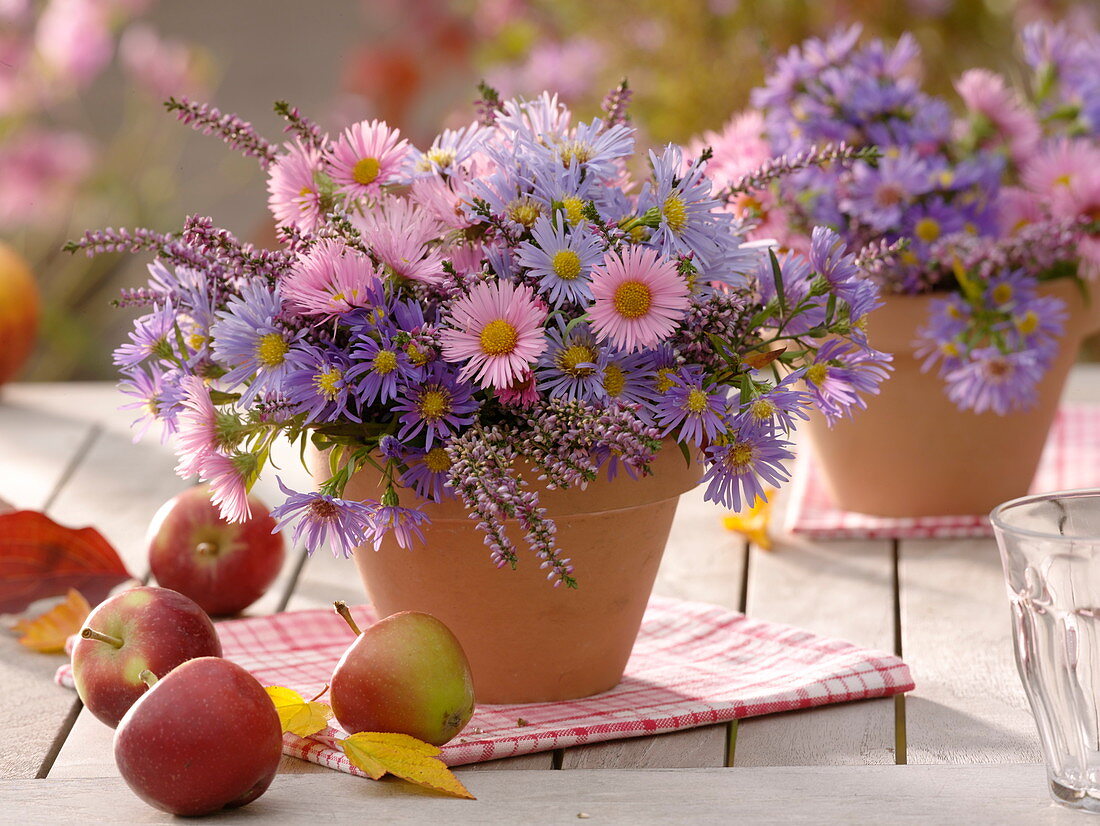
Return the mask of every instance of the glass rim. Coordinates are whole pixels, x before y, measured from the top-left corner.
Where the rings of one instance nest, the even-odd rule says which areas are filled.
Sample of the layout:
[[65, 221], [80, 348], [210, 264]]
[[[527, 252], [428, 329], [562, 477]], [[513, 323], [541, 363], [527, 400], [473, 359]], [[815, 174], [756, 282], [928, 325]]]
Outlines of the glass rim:
[[1100, 488], [1086, 488], [1038, 493], [1012, 499], [998, 505], [991, 512], [988, 517], [995, 530], [1049, 540], [1068, 541], [1078, 541], [1086, 539], [1100, 539], [1100, 535], [1076, 536], [1037, 530], [1011, 525], [1003, 517], [1003, 513], [1018, 507], [1059, 499], [1080, 499], [1091, 498], [1100, 499]]

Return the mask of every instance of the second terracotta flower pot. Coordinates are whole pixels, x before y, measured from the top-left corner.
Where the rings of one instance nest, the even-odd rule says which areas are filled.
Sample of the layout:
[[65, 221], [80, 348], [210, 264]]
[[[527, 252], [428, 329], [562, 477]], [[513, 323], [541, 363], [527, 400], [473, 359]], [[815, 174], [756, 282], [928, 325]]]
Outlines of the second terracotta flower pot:
[[[367, 545], [356, 552], [355, 561], [379, 617], [405, 610], [425, 611], [441, 619], [457, 635], [471, 663], [479, 703], [519, 703], [558, 701], [591, 695], [613, 688], [620, 680], [638, 632], [671, 527], [679, 496], [696, 485], [703, 469], [697, 463], [688, 465], [678, 448], [663, 449], [653, 461], [653, 476], [632, 480], [621, 471], [613, 482], [602, 477], [584, 490], [540, 490], [540, 502], [557, 526], [558, 546], [574, 565], [578, 588], [553, 587], [514, 523], [506, 524], [521, 560], [515, 570], [493, 566], [483, 536], [459, 500], [425, 504], [408, 490], [399, 491], [403, 505], [423, 504], [432, 521], [424, 530], [426, 542], [406, 551], [389, 537], [377, 552]], [[382, 493], [379, 474], [363, 470], [352, 479], [346, 491], [347, 498], [378, 499]]]
[[882, 384], [880, 394], [867, 398], [867, 408], [829, 428], [821, 416], [815, 414], [806, 429], [834, 504], [845, 510], [890, 517], [910, 517], [988, 513], [996, 504], [1028, 493], [1068, 374], [1084, 336], [1096, 328], [1100, 301], [1086, 303], [1070, 279], [1046, 284], [1041, 290], [1065, 300], [1070, 313], [1056, 359], [1036, 389], [1037, 405], [1027, 410], [1003, 416], [990, 412], [980, 414], [959, 410], [945, 393], [943, 381], [933, 372], [922, 372], [912, 347], [918, 329], [926, 322], [931, 296], [888, 296], [885, 305], [868, 316], [868, 335], [874, 347], [894, 354], [895, 372]]

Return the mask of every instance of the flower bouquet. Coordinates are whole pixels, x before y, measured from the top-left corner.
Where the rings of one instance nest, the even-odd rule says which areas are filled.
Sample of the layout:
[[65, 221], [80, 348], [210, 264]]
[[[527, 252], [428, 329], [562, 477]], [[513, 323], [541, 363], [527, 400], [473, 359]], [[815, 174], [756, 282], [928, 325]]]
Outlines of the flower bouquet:
[[[152, 252], [150, 285], [124, 293], [120, 304], [148, 308], [115, 356], [142, 430], [154, 422], [176, 438], [181, 475], [207, 479], [226, 518], [240, 519], [247, 509], [246, 496], [280, 436], [329, 456], [315, 492], [290, 490], [273, 513], [310, 552], [327, 543], [336, 554], [426, 543], [431, 551], [458, 540], [433, 541], [431, 521], [453, 499], [480, 531], [495, 567], [517, 567], [521, 535], [551, 583], [599, 594], [596, 576], [577, 558], [602, 551], [559, 541], [553, 514], [541, 503], [563, 489], [640, 484], [668, 445], [680, 466], [697, 467], [684, 489], [702, 478], [710, 501], [739, 510], [787, 479], [788, 434], [813, 405], [832, 419], [862, 405], [886, 374], [890, 357], [868, 346], [861, 319], [878, 304], [878, 286], [862, 275], [836, 232], [816, 229], [807, 256], [743, 244], [743, 224], [726, 210], [707, 176], [707, 152], [688, 158], [671, 145], [637, 160], [625, 84], [608, 96], [603, 117], [577, 123], [554, 95], [504, 101], [485, 87], [476, 122], [443, 132], [424, 150], [411, 146], [387, 123], [363, 121], [332, 137], [287, 105], [278, 104], [294, 140], [278, 148], [259, 137], [247, 122], [186, 101], [169, 102], [182, 119], [256, 158], [268, 176], [269, 202], [284, 247], [256, 250], [202, 217], [190, 217], [178, 236], [142, 230], [89, 232], [70, 250]], [[499, 643], [497, 628], [455, 628], [478, 672], [477, 634]], [[453, 589], [484, 568], [467, 554], [445, 576]], [[365, 474], [378, 494], [364, 499], [347, 493]], [[676, 490], [657, 538], [657, 560], [675, 507]], [[826, 155], [841, 165], [857, 156], [841, 148]], [[656, 565], [632, 621], [634, 638]], [[471, 608], [444, 619], [462, 625]]]
[[[923, 436], [916, 434], [904, 461], [888, 450], [882, 478], [828, 473], [835, 498], [846, 508], [888, 515], [984, 512], [995, 503], [1027, 492], [1065, 374], [1089, 323], [1084, 278], [1095, 272], [1100, 244], [1097, 128], [1100, 124], [1100, 36], [1037, 25], [1023, 31], [1024, 57], [1034, 76], [1030, 94], [1009, 88], [1001, 77], [981, 69], [967, 71], [956, 84], [966, 111], [953, 121], [948, 101], [924, 93], [912, 73], [920, 54], [912, 38], [904, 35], [892, 48], [877, 40], [860, 45], [858, 26], [789, 50], [752, 99], [759, 112], [743, 115], [714, 140], [716, 160], [729, 174], [745, 161], [745, 151], [729, 149], [735, 136], [755, 127], [754, 140], [773, 153], [796, 152], [822, 140], [843, 140], [855, 147], [878, 146], [881, 159], [797, 172], [739, 205], [792, 247], [803, 247], [813, 225], [829, 226], [850, 246], [876, 245], [893, 250], [865, 268], [886, 294], [886, 306], [868, 321], [874, 345], [897, 352], [898, 377], [933, 370], [938, 378], [895, 380], [870, 417], [861, 417], [860, 430], [828, 452], [849, 467], [864, 467], [847, 449], [855, 441], [876, 452], [896, 442], [898, 420], [936, 422], [925, 435], [937, 443], [962, 426], [974, 429], [961, 437], [1009, 457], [1012, 468], [970, 448], [944, 445], [951, 467], [928, 457]], [[981, 473], [1004, 482], [998, 493], [961, 494], [936, 480], [964, 476], [971, 491]], [[980, 416], [963, 425], [937, 400], [945, 393], [952, 405], [972, 413], [1020, 414], [1001, 424]], [[899, 465], [913, 467], [913, 485], [900, 488], [889, 480]], [[989, 428], [1016, 428], [1001, 446]], [[933, 415], [921, 404], [927, 403], [945, 409]]]

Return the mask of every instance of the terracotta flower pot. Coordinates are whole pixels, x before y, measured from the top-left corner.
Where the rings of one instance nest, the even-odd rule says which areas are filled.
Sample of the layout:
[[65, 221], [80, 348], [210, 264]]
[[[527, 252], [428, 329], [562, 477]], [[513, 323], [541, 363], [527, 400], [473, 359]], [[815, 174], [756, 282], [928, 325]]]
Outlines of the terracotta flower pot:
[[869, 398], [867, 409], [829, 428], [822, 417], [815, 415], [806, 429], [834, 503], [846, 510], [893, 517], [988, 513], [996, 504], [1028, 493], [1067, 377], [1082, 339], [1099, 325], [1100, 296], [1087, 305], [1070, 279], [1045, 284], [1042, 291], [1065, 300], [1070, 313], [1056, 359], [1037, 388], [1038, 404], [1025, 411], [1002, 416], [990, 412], [979, 414], [959, 410], [946, 396], [942, 380], [934, 372], [922, 373], [912, 345], [918, 328], [926, 322], [931, 296], [892, 296], [868, 317], [868, 336], [875, 347], [894, 354], [895, 372], [882, 384], [880, 394]]
[[[458, 499], [426, 504], [407, 489], [400, 491], [402, 505], [422, 504], [432, 520], [424, 529], [425, 543], [406, 551], [389, 537], [377, 552], [367, 545], [356, 551], [355, 560], [371, 601], [381, 617], [403, 610], [425, 611], [441, 619], [458, 636], [471, 663], [477, 701], [485, 704], [557, 701], [591, 695], [614, 687], [620, 680], [640, 626], [681, 494], [698, 484], [702, 467], [686, 463], [678, 448], [663, 449], [653, 461], [653, 475], [633, 481], [622, 472], [612, 483], [602, 478], [582, 490], [545, 490], [534, 481], [541, 503], [557, 525], [558, 545], [574, 565], [578, 588], [553, 587], [513, 522], [507, 528], [521, 558], [516, 569], [494, 567], [483, 535]], [[347, 498], [378, 499], [382, 493], [378, 472], [362, 471], [348, 483]]]

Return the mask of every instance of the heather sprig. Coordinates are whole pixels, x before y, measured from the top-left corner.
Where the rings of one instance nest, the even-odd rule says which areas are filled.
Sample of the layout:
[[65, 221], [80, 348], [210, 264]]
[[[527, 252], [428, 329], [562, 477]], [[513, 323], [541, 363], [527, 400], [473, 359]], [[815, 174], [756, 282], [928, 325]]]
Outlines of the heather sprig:
[[729, 186], [721, 191], [718, 197], [730, 202], [739, 195], [753, 193], [801, 171], [813, 168], [827, 169], [834, 164], [838, 167], [849, 166], [860, 161], [874, 165], [881, 157], [881, 150], [875, 146], [850, 146], [843, 141], [838, 144], [827, 143], [820, 146], [816, 145], [793, 153], [770, 158], [754, 169], [745, 173]]
[[217, 135], [229, 146], [241, 152], [247, 157], [253, 157], [258, 160], [265, 171], [275, 160], [277, 153], [276, 147], [258, 135], [251, 123], [231, 114], [223, 114], [218, 108], [205, 104], [194, 103], [185, 97], [179, 99], [172, 97], [164, 104], [169, 112], [174, 112], [179, 121], [206, 135]]

